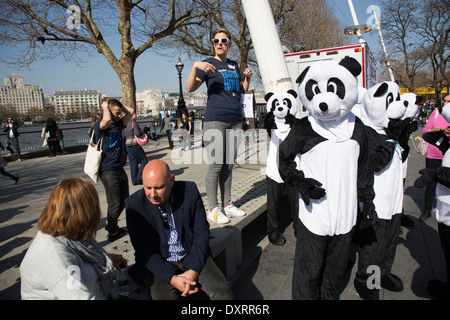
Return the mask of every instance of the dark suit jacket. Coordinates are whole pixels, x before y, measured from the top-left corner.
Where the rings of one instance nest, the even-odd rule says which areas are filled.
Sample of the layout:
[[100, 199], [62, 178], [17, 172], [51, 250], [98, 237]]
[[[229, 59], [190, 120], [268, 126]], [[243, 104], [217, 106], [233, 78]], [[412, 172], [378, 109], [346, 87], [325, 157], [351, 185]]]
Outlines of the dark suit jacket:
[[[164, 226], [159, 209], [146, 198], [144, 189], [140, 189], [125, 200], [127, 228], [133, 246], [135, 250], [135, 259], [136, 263], [130, 270], [130, 275], [136, 283], [143, 285], [146, 277], [150, 272], [155, 276], [168, 282], [177, 272], [177, 268], [167, 260], [166, 243], [166, 238]], [[185, 270], [191, 269], [200, 273], [208, 257], [211, 253], [209, 246], [209, 224], [206, 219], [206, 215], [201, 196], [194, 182], [176, 181], [171, 191], [173, 196], [172, 209], [176, 228], [182, 244], [188, 255], [184, 265]]]
[[[13, 136], [16, 138], [20, 137], [19, 136], [18, 127], [19, 127], [17, 123], [14, 120], [13, 123], [12, 128], [13, 132]], [[9, 139], [9, 133], [8, 133], [10, 129], [11, 128], [7, 125], [6, 124], [3, 131], [7, 133], [6, 135]]]

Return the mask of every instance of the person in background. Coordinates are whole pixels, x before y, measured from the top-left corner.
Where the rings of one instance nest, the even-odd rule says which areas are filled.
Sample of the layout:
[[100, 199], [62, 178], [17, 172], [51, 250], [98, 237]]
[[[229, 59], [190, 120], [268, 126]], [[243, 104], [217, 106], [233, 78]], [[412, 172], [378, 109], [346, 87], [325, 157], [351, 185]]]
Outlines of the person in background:
[[191, 122], [188, 118], [187, 114], [183, 112], [181, 117], [179, 129], [181, 134], [182, 140], [181, 144], [180, 142], [180, 146], [183, 150], [187, 151], [190, 150], [191, 144], [191, 134], [190, 136], [191, 128]]
[[102, 215], [97, 191], [91, 183], [80, 177], [74, 177], [58, 182], [39, 218], [37, 226], [39, 231], [26, 253], [20, 265], [21, 287], [21, 299], [26, 300], [35, 300], [39, 299], [48, 300], [77, 300], [98, 299], [102, 300], [119, 298], [112, 276], [113, 267], [119, 268], [119, 262], [127, 264], [126, 260], [120, 255], [109, 255], [95, 239], [95, 235]]
[[[8, 177], [15, 181], [15, 184], [18, 184], [20, 178], [10, 173], [5, 170], [5, 165], [6, 167], [7, 163], [1, 155], [0, 153], [0, 174]], [[4, 152], [5, 148], [1, 142], [0, 143], [0, 147]]]
[[[450, 94], [447, 94], [442, 97], [442, 104], [438, 104], [438, 107], [434, 109], [427, 121], [422, 133], [439, 131], [443, 131], [446, 135], [450, 137], [450, 123], [447, 122], [441, 114], [443, 105], [450, 102]], [[424, 209], [419, 219], [425, 221], [431, 217], [431, 213], [435, 199], [437, 182], [433, 182], [425, 187], [425, 192]], [[437, 169], [441, 166], [442, 162], [443, 155], [439, 148], [431, 144], [429, 144], [426, 155], [425, 164], [426, 168], [433, 168]]]
[[58, 151], [59, 139], [58, 141], [57, 132], [58, 128], [55, 120], [51, 118], [47, 118], [45, 128], [42, 134], [44, 134], [44, 139], [46, 135], [47, 137], [47, 143], [49, 150], [49, 157], [53, 157], [57, 155]]
[[3, 131], [6, 133], [6, 148], [9, 152], [11, 156], [14, 152], [17, 156], [18, 161], [22, 161], [21, 156], [18, 137], [19, 137], [18, 127], [19, 127], [18, 123], [14, 121], [13, 117], [8, 117], [8, 122], [5, 126]]
[[143, 149], [136, 140], [135, 135], [139, 136], [141, 134], [141, 130], [136, 120], [136, 113], [133, 113], [131, 119], [128, 123], [125, 130], [126, 148], [128, 153], [130, 168], [131, 180], [133, 185], [137, 185], [142, 184], [142, 173], [144, 168], [148, 161], [145, 151]]
[[129, 196], [129, 190], [128, 177], [124, 169], [126, 162], [126, 151], [125, 142], [123, 139], [123, 131], [130, 120], [134, 109], [130, 107], [123, 106], [121, 102], [115, 99], [102, 102], [103, 115], [102, 119], [93, 125], [96, 143], [103, 139], [101, 146], [103, 154], [100, 166], [100, 178], [105, 189], [106, 197], [108, 206], [107, 213], [107, 224], [105, 228], [108, 232], [108, 238], [111, 242], [120, 238], [126, 234], [126, 231], [118, 227], [118, 219], [125, 206], [123, 201]]
[[168, 110], [166, 110], [165, 109], [164, 114], [165, 115], [162, 121], [162, 125], [160, 131], [162, 131], [165, 127], [167, 138], [168, 136], [169, 148], [169, 149], [173, 149], [173, 145], [172, 136], [174, 123], [172, 122], [174, 121], [173, 117], [169, 115]]
[[[248, 90], [252, 74], [250, 69], [246, 68], [242, 76], [237, 62], [227, 58], [228, 52], [231, 46], [231, 33], [225, 28], [219, 28], [212, 32], [211, 45], [214, 51], [214, 56], [194, 63], [187, 79], [186, 87], [188, 92], [195, 92], [205, 81], [207, 88], [208, 98], [204, 118], [203, 129], [205, 133], [210, 129], [218, 130], [222, 135], [222, 148], [215, 148], [216, 152], [222, 152], [224, 161], [215, 161], [212, 155], [208, 152], [208, 168], [205, 179], [209, 211], [207, 218], [220, 224], [231, 222], [226, 215], [235, 216], [244, 216], [245, 212], [232, 204], [231, 199], [232, 169], [237, 155], [238, 143], [234, 143], [234, 150], [228, 150], [229, 139], [227, 134], [236, 130], [242, 129], [244, 118], [241, 102], [241, 93]], [[219, 207], [217, 196], [218, 187], [220, 186], [223, 211]], [[217, 143], [218, 137], [208, 140], [204, 139], [206, 148], [213, 140]]]
[[[144, 126], [143, 132], [147, 135], [148, 139], [157, 140], [157, 136], [155, 132], [152, 132], [151, 125], [149, 122], [145, 127]], [[156, 120], [154, 126], [156, 128]], [[154, 130], [156, 131], [156, 129]]]

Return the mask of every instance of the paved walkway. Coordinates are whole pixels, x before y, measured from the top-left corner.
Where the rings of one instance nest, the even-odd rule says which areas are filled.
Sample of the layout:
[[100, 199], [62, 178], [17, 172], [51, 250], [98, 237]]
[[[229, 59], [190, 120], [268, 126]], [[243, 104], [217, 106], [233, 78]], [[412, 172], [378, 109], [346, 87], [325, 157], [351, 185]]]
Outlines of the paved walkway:
[[[64, 178], [80, 175], [86, 177], [82, 171], [85, 152], [76, 152], [52, 158], [42, 157], [26, 159], [21, 162], [10, 162], [6, 170], [21, 177], [20, 183], [15, 186], [13, 181], [2, 176], [0, 183], [0, 299], [20, 300], [20, 280], [19, 267], [25, 253], [37, 231], [35, 227], [39, 216], [57, 182]], [[445, 263], [439, 241], [436, 222], [434, 216], [425, 223], [418, 220], [423, 203], [423, 190], [418, 190], [412, 186], [418, 172], [424, 165], [424, 158], [412, 150], [409, 162], [409, 173], [406, 182], [404, 207], [405, 213], [415, 221], [415, 226], [410, 229], [402, 228], [393, 271], [405, 281], [405, 290], [400, 293], [393, 293], [383, 290], [381, 298], [387, 300], [415, 299], [432, 299], [426, 288], [426, 283], [433, 278], [445, 280]], [[268, 300], [282, 300], [291, 298], [291, 288], [292, 270], [295, 241], [291, 225], [287, 222], [285, 234], [287, 241], [285, 246], [279, 247], [269, 244], [265, 232], [265, 213], [254, 215], [251, 222], [242, 227], [242, 239], [244, 260], [238, 274], [232, 281], [232, 288], [235, 299]], [[264, 191], [264, 175], [260, 175], [263, 165], [246, 163], [236, 166], [233, 175], [233, 200], [251, 215], [253, 208], [260, 210], [265, 200]], [[168, 162], [178, 180], [190, 180], [196, 182], [202, 195], [206, 195], [204, 181], [207, 166], [201, 162], [194, 164], [174, 163], [167, 147], [167, 140], [162, 136], [157, 142], [151, 141], [144, 147], [149, 159], [162, 159]], [[356, 255], [351, 255], [352, 265], [344, 284], [341, 299], [350, 300], [360, 300], [353, 287]], [[105, 216], [96, 237], [99, 242], [106, 247], [110, 246], [104, 228]], [[102, 211], [106, 215], [106, 198], [102, 183], [95, 184], [100, 196]], [[251, 188], [244, 190], [238, 186], [249, 185], [249, 177], [261, 176], [259, 180], [250, 184]], [[198, 160], [198, 154], [194, 157], [195, 152], [201, 152], [202, 148], [196, 148], [191, 152], [193, 162]], [[123, 212], [119, 221], [119, 226], [125, 226], [125, 216]], [[130, 181], [130, 194], [138, 190], [141, 186], [133, 186]], [[226, 228], [212, 223], [210, 228]], [[242, 222], [235, 220], [231, 224], [236, 225]]]

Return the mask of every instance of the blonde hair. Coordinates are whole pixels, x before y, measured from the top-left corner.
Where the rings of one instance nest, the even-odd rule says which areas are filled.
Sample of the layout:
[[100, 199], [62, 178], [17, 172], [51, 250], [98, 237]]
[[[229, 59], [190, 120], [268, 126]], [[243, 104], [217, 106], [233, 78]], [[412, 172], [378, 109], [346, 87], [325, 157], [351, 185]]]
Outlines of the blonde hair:
[[75, 240], [86, 240], [94, 236], [99, 225], [101, 217], [101, 210], [97, 191], [93, 185], [85, 179], [79, 177], [75, 177], [60, 181], [55, 188], [50, 197], [38, 221], [37, 227], [41, 232], [55, 236], [62, 236], [68, 239]]
[[230, 40], [231, 40], [231, 33], [224, 27], [220, 27], [216, 29], [212, 32], [211, 37], [211, 42], [212, 40], [215, 36], [216, 34], [221, 33], [225, 33]]

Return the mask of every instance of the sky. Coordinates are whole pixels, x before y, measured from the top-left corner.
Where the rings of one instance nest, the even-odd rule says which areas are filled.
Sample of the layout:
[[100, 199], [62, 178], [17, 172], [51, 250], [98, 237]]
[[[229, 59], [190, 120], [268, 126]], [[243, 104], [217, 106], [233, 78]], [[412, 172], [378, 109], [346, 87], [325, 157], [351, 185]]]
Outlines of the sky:
[[[82, 67], [77, 66], [74, 62], [66, 61], [63, 57], [50, 60], [44, 60], [36, 61], [30, 66], [30, 70], [16, 70], [10, 65], [0, 62], [0, 77], [2, 78], [10, 74], [16, 74], [24, 77], [25, 84], [38, 85], [43, 89], [45, 96], [49, 96], [58, 90], [81, 90], [85, 89], [98, 90], [105, 96], [121, 96], [121, 87], [118, 77], [102, 54], [97, 54], [92, 57], [88, 57]], [[151, 88], [156, 88], [164, 92], [179, 92], [179, 86], [178, 73], [175, 67], [179, 57], [166, 57], [148, 51], [138, 58], [135, 68], [135, 79], [138, 92]], [[359, 24], [373, 24], [374, 22], [371, 9], [367, 14], [368, 8], [372, 5], [379, 5], [379, 0], [352, 0]], [[346, 27], [354, 24], [347, 0], [326, 0], [334, 9], [337, 17]], [[375, 57], [381, 50], [378, 31], [374, 30], [363, 35]], [[194, 61], [189, 60], [182, 55], [181, 59], [184, 64], [182, 84], [184, 90], [186, 77], [190, 70]], [[0, 55], [3, 56], [14, 53], [14, 48], [0, 46]], [[351, 44], [358, 44], [357, 35], [347, 37], [352, 37]], [[202, 85], [198, 91], [206, 91], [206, 86]], [[259, 90], [263, 89], [250, 85], [250, 89]]]

